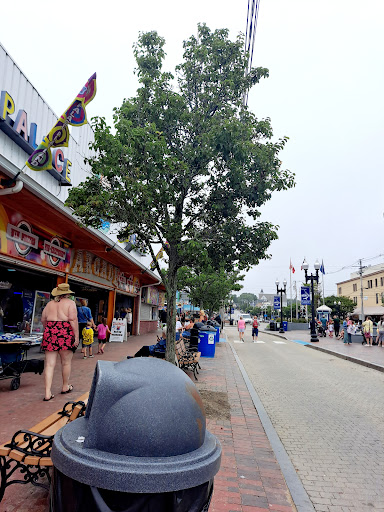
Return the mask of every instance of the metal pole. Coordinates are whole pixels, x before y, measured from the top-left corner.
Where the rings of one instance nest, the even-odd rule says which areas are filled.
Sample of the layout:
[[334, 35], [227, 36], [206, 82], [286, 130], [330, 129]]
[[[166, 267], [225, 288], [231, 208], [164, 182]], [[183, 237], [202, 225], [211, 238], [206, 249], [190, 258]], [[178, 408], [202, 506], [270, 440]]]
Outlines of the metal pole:
[[292, 322], [292, 283], [291, 279], [292, 273], [292, 267], [290, 270], [290, 297], [291, 301], [290, 308], [291, 324]]
[[362, 261], [360, 258], [359, 262], [360, 266], [359, 270], [360, 278], [360, 285], [361, 291], [360, 289], [361, 299], [361, 322], [365, 321], [364, 320], [364, 312], [363, 299], [364, 301], [363, 292], [363, 285], [362, 274], [363, 272]]

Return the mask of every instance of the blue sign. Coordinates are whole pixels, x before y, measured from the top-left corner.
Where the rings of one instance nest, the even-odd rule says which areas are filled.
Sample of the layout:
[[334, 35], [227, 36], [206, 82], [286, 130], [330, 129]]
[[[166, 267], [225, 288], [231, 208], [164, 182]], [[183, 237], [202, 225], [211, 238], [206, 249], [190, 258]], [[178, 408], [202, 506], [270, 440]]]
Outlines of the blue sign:
[[279, 310], [280, 308], [280, 296], [274, 296], [274, 310]]
[[302, 286], [301, 289], [301, 304], [304, 305], [311, 305], [310, 288], [311, 287]]

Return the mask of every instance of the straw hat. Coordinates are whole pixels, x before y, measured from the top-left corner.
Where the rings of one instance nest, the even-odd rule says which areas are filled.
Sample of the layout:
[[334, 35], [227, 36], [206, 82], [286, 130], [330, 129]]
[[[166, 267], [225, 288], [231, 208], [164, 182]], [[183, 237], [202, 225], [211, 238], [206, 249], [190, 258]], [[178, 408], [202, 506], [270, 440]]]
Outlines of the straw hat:
[[70, 290], [69, 284], [65, 283], [62, 283], [57, 286], [57, 287], [53, 289], [51, 293], [54, 297], [67, 294], [74, 294], [74, 292]]

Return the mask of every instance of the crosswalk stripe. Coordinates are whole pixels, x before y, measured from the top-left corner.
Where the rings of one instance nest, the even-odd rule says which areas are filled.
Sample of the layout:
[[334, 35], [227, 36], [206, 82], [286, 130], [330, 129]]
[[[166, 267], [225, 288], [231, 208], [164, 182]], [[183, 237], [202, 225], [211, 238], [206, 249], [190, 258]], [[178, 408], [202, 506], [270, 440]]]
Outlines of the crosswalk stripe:
[[253, 343], [261, 344], [265, 344], [265, 342], [260, 340], [257, 341]]

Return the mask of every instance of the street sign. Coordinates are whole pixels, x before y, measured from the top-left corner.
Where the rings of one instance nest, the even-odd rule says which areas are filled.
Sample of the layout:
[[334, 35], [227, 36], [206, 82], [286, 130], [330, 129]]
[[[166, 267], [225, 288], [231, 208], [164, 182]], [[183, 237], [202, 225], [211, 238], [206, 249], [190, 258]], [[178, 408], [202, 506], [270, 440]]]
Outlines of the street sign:
[[279, 310], [280, 308], [280, 296], [274, 296], [274, 310]]
[[311, 287], [302, 286], [301, 289], [301, 304], [304, 305], [311, 305], [310, 288]]

